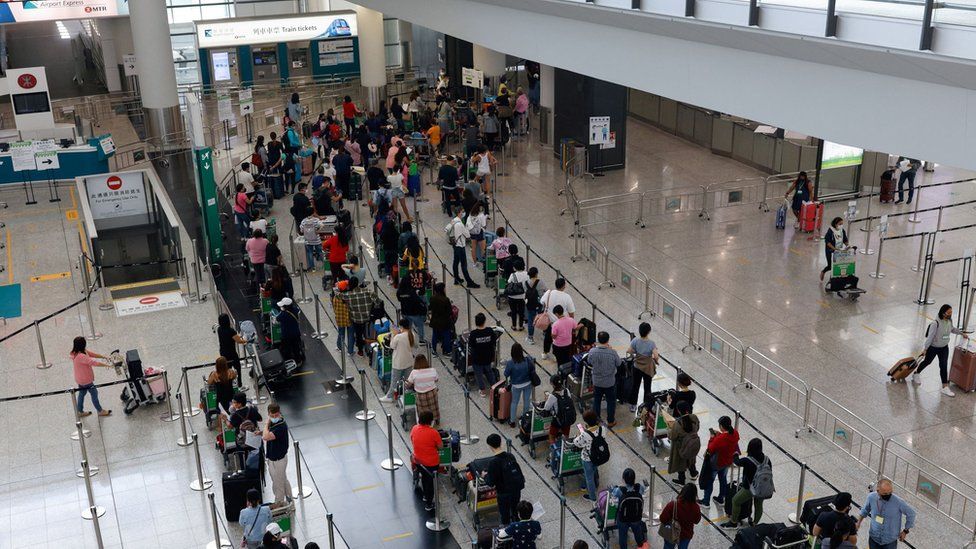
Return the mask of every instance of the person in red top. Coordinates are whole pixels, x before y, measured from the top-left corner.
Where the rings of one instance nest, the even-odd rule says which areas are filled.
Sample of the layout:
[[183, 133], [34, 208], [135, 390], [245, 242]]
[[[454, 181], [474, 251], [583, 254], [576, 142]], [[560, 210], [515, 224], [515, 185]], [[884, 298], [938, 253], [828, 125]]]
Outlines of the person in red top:
[[355, 125], [355, 117], [359, 112], [355, 104], [352, 100], [350, 96], [345, 96], [342, 104], [343, 116], [346, 129], [346, 136], [352, 136]]
[[77, 393], [77, 411], [78, 417], [85, 417], [90, 416], [92, 412], [85, 412], [83, 408], [86, 394], [90, 394], [92, 403], [101, 418], [112, 414], [112, 410], [103, 410], [98, 399], [98, 392], [95, 386], [95, 379], [93, 367], [112, 367], [110, 363], [102, 362], [96, 359], [106, 360], [106, 357], [93, 352], [86, 349], [87, 339], [81, 335], [73, 339], [73, 348], [70, 354], [73, 363], [74, 377], [78, 386]]
[[346, 263], [349, 247], [348, 232], [341, 227], [337, 226], [333, 234], [323, 242], [322, 247], [325, 252], [330, 265], [333, 281], [336, 282], [345, 278], [342, 268], [342, 264]]
[[733, 461], [734, 456], [738, 451], [739, 434], [734, 428], [731, 418], [722, 415], [719, 420], [719, 431], [710, 428], [711, 436], [708, 445], [700, 481], [704, 492], [699, 504], [703, 506], [709, 506], [714, 482], [717, 475], [719, 481], [720, 489], [719, 496], [713, 499], [718, 504], [723, 506], [728, 490], [727, 472]]
[[701, 510], [696, 501], [697, 497], [697, 487], [691, 482], [682, 487], [676, 498], [664, 506], [659, 517], [660, 523], [665, 524], [676, 521], [680, 529], [679, 541], [675, 544], [665, 540], [663, 545], [664, 549], [687, 549], [694, 534], [695, 525], [701, 521]]
[[440, 433], [435, 429], [431, 427], [433, 420], [433, 415], [431, 411], [425, 410], [418, 414], [418, 424], [412, 428], [410, 435], [413, 451], [413, 463], [421, 478], [425, 510], [429, 512], [434, 510], [434, 486], [433, 479], [440, 465], [440, 459], [439, 450], [443, 445]]

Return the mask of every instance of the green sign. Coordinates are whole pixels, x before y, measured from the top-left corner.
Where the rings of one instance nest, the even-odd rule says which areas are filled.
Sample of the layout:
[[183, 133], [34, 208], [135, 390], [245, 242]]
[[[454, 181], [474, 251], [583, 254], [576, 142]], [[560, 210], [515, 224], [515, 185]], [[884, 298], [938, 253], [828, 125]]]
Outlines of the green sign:
[[560, 460], [560, 474], [563, 475], [576, 472], [581, 471], [583, 467], [582, 465], [581, 450], [577, 448], [568, 446], [564, 441], [563, 445], [563, 449]]
[[222, 262], [224, 254], [222, 244], [220, 216], [217, 201], [217, 191], [212, 159], [212, 150], [208, 147], [194, 150], [197, 180], [199, 195], [202, 201], [200, 205], [202, 216], [204, 232], [208, 246], [207, 251], [210, 263]]
[[416, 392], [409, 391], [402, 394], [402, 405], [404, 408], [416, 406], [416, 399], [417, 397]]
[[533, 420], [531, 432], [533, 434], [541, 432], [548, 432], [549, 427], [551, 424], [553, 419], [552, 416], [546, 416], [538, 414], [533, 413]]
[[832, 260], [832, 277], [836, 277], [853, 276], [855, 273], [855, 253], [848, 251], [838, 251], [833, 253]]
[[452, 449], [450, 444], [445, 444], [439, 449], [440, 463], [442, 465], [450, 465], [452, 462]]

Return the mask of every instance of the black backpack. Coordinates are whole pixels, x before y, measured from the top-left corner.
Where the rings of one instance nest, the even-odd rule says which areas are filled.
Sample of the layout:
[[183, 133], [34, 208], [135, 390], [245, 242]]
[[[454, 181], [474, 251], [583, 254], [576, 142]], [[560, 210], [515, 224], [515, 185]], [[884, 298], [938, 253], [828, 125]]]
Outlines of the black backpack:
[[617, 522], [637, 523], [643, 521], [643, 507], [644, 501], [642, 496], [638, 487], [635, 485], [632, 489], [622, 488], [622, 494], [618, 504]]
[[599, 466], [608, 462], [610, 458], [610, 452], [608, 444], [602, 433], [602, 429], [595, 433], [591, 433], [590, 460], [594, 465]]
[[576, 409], [573, 402], [572, 397], [568, 395], [564, 391], [561, 393], [553, 393], [557, 401], [555, 413], [553, 419], [553, 424], [560, 428], [564, 428], [572, 426], [576, 420]]
[[538, 311], [540, 308], [540, 296], [537, 288], [538, 284], [538, 280], [533, 284], [526, 280], [525, 284], [526, 288], [525, 293], [526, 304], [529, 309]]
[[502, 472], [501, 479], [495, 479], [497, 489], [507, 493], [512, 493], [520, 491], [525, 488], [525, 479], [517, 460], [511, 453], [503, 452]]

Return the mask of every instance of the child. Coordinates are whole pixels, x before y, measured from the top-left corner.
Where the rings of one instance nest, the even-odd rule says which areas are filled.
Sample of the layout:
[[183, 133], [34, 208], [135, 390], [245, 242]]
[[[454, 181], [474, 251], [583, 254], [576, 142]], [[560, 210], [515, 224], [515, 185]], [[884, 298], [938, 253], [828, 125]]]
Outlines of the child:
[[533, 508], [533, 504], [524, 500], [519, 502], [516, 508], [517, 521], [512, 523], [499, 532], [498, 536], [500, 540], [511, 538], [513, 542], [512, 547], [516, 549], [536, 549], [536, 539], [541, 533], [541, 524], [536, 520], [532, 520]]

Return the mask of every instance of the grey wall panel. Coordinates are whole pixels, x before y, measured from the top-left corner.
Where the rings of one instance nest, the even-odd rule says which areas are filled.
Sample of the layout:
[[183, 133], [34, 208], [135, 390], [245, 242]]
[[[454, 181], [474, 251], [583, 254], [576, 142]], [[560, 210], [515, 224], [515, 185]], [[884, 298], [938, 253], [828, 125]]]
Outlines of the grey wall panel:
[[782, 153], [782, 160], [779, 173], [789, 173], [799, 171], [801, 148], [801, 146], [788, 140], [783, 140], [781, 145]]
[[799, 168], [797, 171], [808, 171], [812, 172], [816, 170], [817, 156], [817, 146], [806, 145], [801, 146]]
[[676, 134], [681, 137], [687, 139], [692, 140], [694, 137], [695, 109], [688, 105], [679, 103], [677, 109], [677, 115]]
[[710, 113], [700, 110], [695, 111], [694, 135], [693, 140], [697, 143], [706, 147], [711, 147], [712, 127], [712, 122], [714, 118]]
[[724, 118], [716, 118], [712, 120], [711, 131], [711, 147], [714, 152], [725, 154], [731, 154], [733, 146], [733, 129], [734, 125], [732, 121]]
[[660, 103], [660, 115], [659, 124], [668, 131], [674, 133], [676, 129], [677, 119], [677, 110], [678, 104], [673, 100], [662, 97]]
[[770, 171], [774, 171], [774, 160], [775, 138], [764, 134], [754, 134], [753, 141], [753, 152], [752, 157], [754, 163], [763, 168]]
[[753, 151], [753, 138], [754, 132], [748, 128], [735, 123], [733, 133], [733, 140], [732, 157], [743, 162], [751, 162]]

